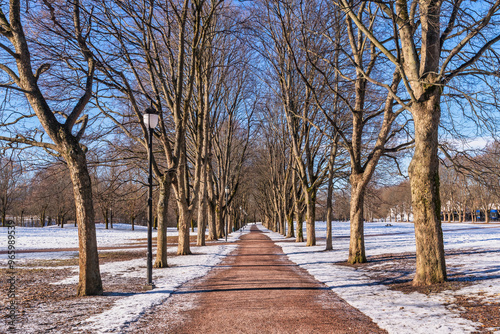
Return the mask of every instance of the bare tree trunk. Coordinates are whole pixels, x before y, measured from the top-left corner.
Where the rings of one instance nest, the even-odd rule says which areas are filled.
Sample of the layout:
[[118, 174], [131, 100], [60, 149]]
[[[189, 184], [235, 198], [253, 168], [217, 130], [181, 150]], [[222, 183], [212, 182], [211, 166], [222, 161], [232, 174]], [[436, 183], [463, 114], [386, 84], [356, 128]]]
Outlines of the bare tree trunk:
[[167, 218], [168, 206], [171, 188], [171, 176], [165, 175], [160, 178], [159, 187], [159, 195], [157, 207], [157, 222], [158, 226], [157, 235], [157, 250], [156, 257], [154, 265], [155, 268], [164, 268], [168, 267], [167, 256]]
[[365, 186], [361, 180], [362, 176], [352, 173], [350, 178], [351, 184], [350, 218], [350, 241], [348, 262], [352, 264], [357, 263], [365, 263], [366, 259], [364, 241], [364, 204]]
[[208, 164], [207, 169], [207, 194], [208, 200], [208, 228], [209, 226], [208, 240], [218, 240], [217, 229], [217, 224], [216, 217], [217, 219], [216, 209], [216, 205], [214, 191], [213, 170], [212, 172], [211, 164]]
[[287, 219], [288, 229], [286, 237], [288, 238], [292, 238], [295, 237], [294, 231], [293, 214], [293, 210], [287, 215]]
[[191, 254], [190, 247], [190, 230], [191, 216], [188, 204], [189, 193], [188, 182], [187, 158], [185, 138], [183, 136], [179, 141], [179, 162], [177, 167], [176, 176], [177, 181], [176, 184], [176, 194], [179, 214], [178, 225], [178, 246], [177, 255], [187, 255]]
[[312, 246], [316, 245], [315, 226], [315, 207], [316, 201], [315, 194], [312, 190], [311, 193], [306, 193], [306, 215], [307, 213], [306, 221], [306, 225], [307, 239], [306, 246]]
[[283, 209], [282, 220], [282, 227], [281, 225], [282, 233], [280, 233], [284, 236], [286, 236], [287, 232], [287, 228], [288, 222], [286, 214], [286, 208]]
[[[336, 134], [335, 140], [332, 146], [330, 154], [328, 169], [329, 173], [327, 191], [327, 200], [326, 207], [327, 211], [326, 220], [327, 229], [326, 234], [326, 243], [325, 250], [331, 250], [333, 247], [332, 242], [333, 244], [332, 225], [332, 212], [333, 189], [334, 171], [334, 167], [337, 153], [338, 137]], [[338, 54], [336, 54], [336, 65], [338, 62]], [[338, 86], [338, 81], [336, 85]]]
[[326, 225], [327, 229], [326, 234], [326, 243], [325, 250], [331, 250], [333, 249], [332, 240], [333, 242], [332, 231], [332, 209], [331, 205], [327, 205]]
[[134, 224], [135, 226], [135, 216], [131, 216], [130, 218], [131, 222], [131, 230], [134, 231], [135, 229]]
[[296, 217], [296, 242], [302, 242], [304, 241], [303, 234], [303, 214], [302, 210], [299, 205], [300, 204], [296, 204], [296, 211], [295, 209]]
[[189, 225], [191, 220], [188, 214], [188, 208], [187, 204], [183, 201], [178, 201], [179, 211], [179, 227], [178, 242], [178, 246], [177, 255], [187, 255], [191, 254], [190, 247], [190, 232]]
[[217, 240], [216, 229], [216, 220], [215, 207], [212, 202], [209, 201], [207, 207], [207, 219], [208, 223], [207, 224], [209, 229], [208, 234], [207, 240]]
[[208, 166], [209, 136], [209, 119], [208, 115], [205, 115], [205, 123], [203, 127], [203, 140], [201, 172], [200, 178], [198, 208], [198, 217], [197, 222], [198, 226], [197, 237], [197, 246], [205, 246], [205, 234], [207, 222], [207, 217], [208, 173]]
[[[440, 119], [440, 113], [439, 94], [435, 94], [424, 103], [421, 103], [411, 111], [415, 120], [415, 152], [409, 167], [409, 172], [411, 184], [416, 242], [416, 274], [414, 280], [414, 285], [425, 285], [446, 281], [446, 269], [444, 253], [443, 236], [440, 217], [441, 204], [439, 194], [439, 162], [437, 153], [438, 135], [438, 127]], [[439, 87], [435, 86], [431, 88], [438, 92]]]
[[333, 179], [332, 175], [330, 175], [328, 183], [327, 197], [326, 210], [327, 208], [326, 223], [327, 230], [326, 233], [326, 243], [325, 250], [330, 250], [333, 248], [332, 243], [332, 209], [333, 187]]
[[77, 142], [75, 144], [67, 148], [65, 157], [73, 184], [74, 196], [76, 208], [76, 218], [78, 222], [79, 250], [79, 283], [77, 289], [77, 296], [92, 295], [100, 295], [103, 291], [99, 268], [99, 263], [96, 238], [94, 206], [93, 207], [91, 180], [88, 172], [85, 155]]
[[207, 217], [207, 196], [206, 177], [207, 175], [206, 168], [204, 165], [202, 173], [202, 179], [200, 185], [200, 195], [198, 203], [198, 217], [197, 222], [198, 226], [197, 237], [197, 246], [205, 246], [205, 229]]
[[275, 232], [280, 233], [280, 215], [281, 217], [279, 209], [277, 209], [275, 214], [274, 217], [274, 230]]
[[278, 212], [278, 225], [279, 223], [278, 229], [280, 234], [284, 236], [285, 236], [286, 232], [285, 231], [285, 219], [284, 215], [285, 215], [283, 206], [282, 208], [281, 206]]
[[108, 212], [108, 208], [104, 208], [102, 211], [104, 217], [105, 225], [105, 229], [109, 229], [109, 221]]
[[44, 207], [41, 212], [40, 217], [40, 227], [44, 227], [45, 223], [46, 212], [46, 208]]
[[224, 220], [224, 216], [222, 212], [221, 201], [219, 201], [219, 204], [217, 208], [216, 213], [217, 224], [216, 229], [217, 233], [216, 240], [219, 238], [224, 238], [225, 236], [224, 225], [225, 227]]

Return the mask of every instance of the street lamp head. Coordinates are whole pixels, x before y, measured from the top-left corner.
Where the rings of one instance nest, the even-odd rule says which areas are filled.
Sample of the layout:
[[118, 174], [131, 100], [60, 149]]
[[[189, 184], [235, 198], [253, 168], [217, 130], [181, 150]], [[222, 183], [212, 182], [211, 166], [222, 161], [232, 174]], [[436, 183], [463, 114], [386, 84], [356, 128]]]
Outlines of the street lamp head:
[[158, 113], [154, 108], [150, 107], [148, 107], [145, 111], [143, 117], [144, 123], [146, 127], [150, 129], [154, 129], [158, 124]]
[[226, 186], [225, 190], [225, 194], [228, 195], [230, 190], [228, 186]]

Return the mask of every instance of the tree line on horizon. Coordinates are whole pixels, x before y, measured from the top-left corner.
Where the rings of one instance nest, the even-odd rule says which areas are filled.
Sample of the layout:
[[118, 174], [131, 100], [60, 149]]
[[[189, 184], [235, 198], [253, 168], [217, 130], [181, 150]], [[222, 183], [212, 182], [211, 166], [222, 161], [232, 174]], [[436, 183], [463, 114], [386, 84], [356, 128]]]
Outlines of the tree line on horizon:
[[[224, 237], [223, 221], [229, 214], [234, 220], [244, 212], [257, 214], [269, 228], [292, 237], [297, 220], [296, 239], [315, 246], [315, 227], [318, 193], [324, 193], [327, 225], [327, 249], [332, 247], [333, 200], [343, 191], [349, 193], [350, 246], [347, 261], [354, 264], [366, 262], [364, 230], [373, 184], [387, 177], [393, 185], [397, 174], [405, 174], [400, 163], [411, 156], [408, 172], [417, 248], [416, 285], [436, 284], [447, 279], [441, 225], [442, 200], [445, 196], [439, 174], [440, 159], [460, 175], [495, 176], [495, 168], [485, 163], [482, 171], [473, 166], [474, 156], [466, 154], [448, 139], [470, 136], [472, 126], [478, 135], [495, 135], [499, 73], [498, 32], [500, 1], [469, 2], [465, 1], [294, 1], [282, 0], [243, 2], [216, 0], [153, 1], [116, 0], [12, 2], [0, 2], [0, 88], [5, 95], [0, 110], [0, 138], [4, 152], [14, 151], [31, 166], [43, 165], [43, 171], [59, 171], [73, 192], [75, 218], [79, 231], [80, 264], [78, 296], [102, 294], [95, 230], [96, 212], [105, 219], [114, 204], [106, 199], [119, 192], [139, 198], [144, 189], [148, 131], [142, 116], [147, 107], [159, 112], [159, 124], [153, 131], [153, 167], [158, 235], [156, 267], [167, 267], [166, 232], [169, 208], [174, 208], [179, 232], [178, 255], [190, 255], [189, 231], [195, 220], [198, 228], [197, 245]], [[306, 226], [306, 236], [301, 235], [303, 221]], [[30, 173], [31, 180], [36, 180], [37, 172]], [[40, 176], [41, 184], [51, 178]]]

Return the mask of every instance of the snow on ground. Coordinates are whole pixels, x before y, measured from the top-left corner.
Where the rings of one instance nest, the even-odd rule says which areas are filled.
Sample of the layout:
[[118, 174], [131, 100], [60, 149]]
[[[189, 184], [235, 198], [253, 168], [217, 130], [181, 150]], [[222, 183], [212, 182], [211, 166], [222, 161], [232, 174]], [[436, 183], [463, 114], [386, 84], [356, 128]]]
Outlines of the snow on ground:
[[[16, 249], [20, 250], [35, 249], [66, 248], [73, 248], [78, 247], [78, 229], [72, 225], [65, 225], [63, 229], [55, 225], [47, 227], [16, 227]], [[105, 224], [96, 224], [96, 232], [98, 247], [117, 246], [117, 237], [119, 237], [121, 243], [133, 242], [147, 237], [147, 226], [135, 225], [135, 230], [131, 231], [131, 225], [125, 224], [113, 224], [113, 229], [105, 229]], [[168, 228], [167, 234], [170, 236], [178, 234], [176, 228]], [[153, 230], [153, 238], [156, 238], [156, 230]], [[7, 229], [0, 229], [2, 232]]]
[[[461, 266], [460, 270], [473, 278], [473, 284], [456, 291], [445, 291], [428, 295], [415, 292], [408, 294], [392, 290], [369, 277], [368, 272], [347, 266], [334, 265], [333, 262], [346, 261], [349, 244], [349, 222], [335, 222], [333, 226], [334, 236], [334, 250], [324, 252], [324, 240], [318, 240], [318, 246], [306, 247], [304, 243], [283, 242], [284, 236], [266, 230], [271, 238], [277, 241], [289, 258], [328, 286], [350, 304], [369, 316], [381, 327], [392, 333], [456, 333], [473, 332], [480, 324], [463, 319], [455, 309], [446, 309], [445, 304], [452, 302], [458, 296], [477, 296], [480, 292], [482, 300], [499, 302], [500, 270], [500, 225], [454, 224], [443, 224], [445, 250], [473, 249], [478, 251], [447, 258], [448, 267]], [[176, 288], [185, 282], [204, 275], [237, 246], [215, 243], [205, 247], [191, 247], [194, 255], [169, 258], [169, 268], [153, 270], [156, 288], [151, 291], [126, 295], [118, 299], [111, 308], [86, 320], [79, 328], [98, 333], [117, 332], [119, 328], [124, 328], [154, 306], [164, 302]], [[414, 228], [412, 223], [396, 223], [392, 226], [385, 226], [386, 223], [366, 223], [365, 228], [365, 243], [367, 256], [415, 252]], [[77, 230], [69, 226], [62, 229], [56, 227], [42, 228], [16, 227], [16, 249], [77, 248]], [[146, 237], [146, 227], [137, 226], [135, 231], [130, 231], [130, 225], [115, 224], [114, 229], [105, 230], [103, 225], [97, 225], [97, 238], [99, 247], [131, 245]], [[124, 277], [146, 277], [146, 263], [143, 259], [124, 261], [108, 262], [101, 265], [101, 272]], [[16, 261], [43, 258], [61, 259], [67, 256], [76, 256], [77, 252], [16, 253]], [[73, 275], [55, 284], [77, 284], [79, 270], [75, 266]], [[326, 232], [325, 223], [317, 222], [316, 236], [325, 238]], [[0, 229], [0, 250], [6, 250], [6, 229]], [[241, 233], [236, 231], [228, 239], [229, 243], [237, 240]], [[6, 265], [6, 256], [0, 256], [0, 265]], [[168, 235], [177, 235], [176, 229], [168, 229]], [[172, 246], [168, 252], [176, 252]], [[500, 333], [500, 328], [496, 328], [496, 333]], [[265, 230], [261, 225], [257, 225], [260, 229]]]
[[[155, 289], [146, 292], [133, 294], [130, 296], [119, 299], [114, 303], [113, 307], [105, 311], [86, 320], [86, 323], [79, 329], [88, 330], [99, 333], [118, 332], [130, 323], [139, 319], [141, 315], [153, 307], [160, 304], [165, 301], [176, 288], [188, 281], [205, 275], [227, 255], [236, 248], [236, 245], [226, 245], [228, 246], [216, 245], [218, 246], [196, 247], [192, 247], [191, 249], [195, 255], [191, 256], [182, 256], [174, 257], [169, 259], [169, 268], [161, 269], [155, 269], [153, 273], [153, 281], [155, 285]], [[146, 267], [143, 259], [138, 260], [124, 261], [117, 263], [104, 264], [101, 268], [101, 272], [110, 272], [114, 275], [130, 275], [142, 277], [146, 274]], [[75, 282], [79, 278], [75, 276]], [[137, 269], [142, 267], [142, 271]]]
[[[78, 229], [72, 225], [65, 225], [64, 229], [55, 225], [47, 227], [16, 227], [16, 251], [39, 249], [57, 249], [78, 248]], [[143, 244], [147, 235], [147, 226], [135, 225], [135, 230], [131, 230], [131, 225], [127, 224], [113, 224], [113, 229], [105, 229], [105, 224], [96, 224], [96, 234], [98, 247], [106, 247], [132, 245], [142, 242]], [[65, 252], [56, 252], [16, 253], [16, 260], [22, 262], [23, 260], [44, 259], [61, 259], [70, 258], [78, 256], [78, 251], [67, 251]], [[7, 229], [0, 229], [0, 250], [7, 250]], [[167, 236], [177, 236], [178, 234], [176, 227], [167, 228]], [[157, 231], [153, 229], [153, 240], [156, 240], [156, 235]], [[6, 258], [0, 258], [0, 264], [6, 262]], [[196, 235], [196, 231], [189, 234]]]
[[[333, 226], [334, 246], [332, 251], [324, 252], [325, 241], [318, 241], [317, 246], [305, 247], [305, 243], [278, 242], [286, 238], [276, 233], [268, 231], [261, 225], [257, 225], [261, 230], [265, 230], [272, 239], [277, 241], [289, 259], [305, 269], [318, 280], [324, 283], [350, 304], [372, 318], [380, 327], [385, 329], [390, 333], [463, 333], [474, 332], [481, 324], [464, 319], [455, 311], [446, 308], [445, 304], [454, 300], [456, 296], [485, 294], [480, 298], [500, 302], [500, 259], [498, 255], [500, 247], [500, 224], [491, 226], [472, 224], [443, 224], [445, 248], [447, 250], [470, 248], [482, 250], [448, 258], [448, 265], [462, 265], [465, 272], [474, 277], [474, 284], [456, 291], [445, 291], [428, 295], [415, 292], [407, 294], [389, 289], [368, 277], [367, 272], [350, 267], [331, 264], [347, 259], [349, 243], [349, 222], [335, 222]], [[396, 223], [392, 226], [385, 226], [387, 223], [366, 223], [365, 228], [365, 243], [367, 256], [392, 253], [415, 252], [414, 227], [412, 223]], [[316, 232], [317, 238], [326, 237], [326, 223], [317, 221]], [[500, 333], [500, 328], [496, 328], [494, 333]]]
[[[188, 281], [205, 275], [227, 255], [236, 248], [235, 241], [242, 235], [249, 232], [245, 231], [232, 233], [228, 238], [228, 242], [233, 243], [229, 245], [221, 245], [213, 244], [203, 247], [190, 247], [193, 255], [170, 257], [168, 260], [169, 268], [153, 269], [153, 281], [155, 285], [155, 289], [146, 292], [131, 294], [117, 300], [112, 307], [104, 312], [87, 319], [78, 329], [89, 330], [95, 333], [103, 333], [118, 332], [132, 322], [136, 321], [151, 308], [164, 302], [176, 288]], [[101, 274], [109, 273], [115, 276], [130, 277], [146, 277], [146, 264], [143, 258], [128, 261], [110, 262], [100, 265]], [[78, 284], [78, 272], [75, 267], [75, 275], [54, 284]], [[166, 251], [174, 253], [177, 248], [169, 247]]]

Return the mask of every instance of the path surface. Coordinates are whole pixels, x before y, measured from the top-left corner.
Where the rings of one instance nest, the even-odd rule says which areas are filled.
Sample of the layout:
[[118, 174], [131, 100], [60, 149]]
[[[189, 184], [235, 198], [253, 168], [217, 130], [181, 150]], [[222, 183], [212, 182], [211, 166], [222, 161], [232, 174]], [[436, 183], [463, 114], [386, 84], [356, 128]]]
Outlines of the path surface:
[[288, 333], [385, 333], [368, 317], [348, 304], [302, 269], [288, 259], [274, 242], [253, 225], [251, 232], [241, 237], [238, 249], [204, 278], [185, 284], [163, 305], [158, 306], [151, 314], [147, 314], [138, 322], [131, 325], [126, 332], [146, 333]]

